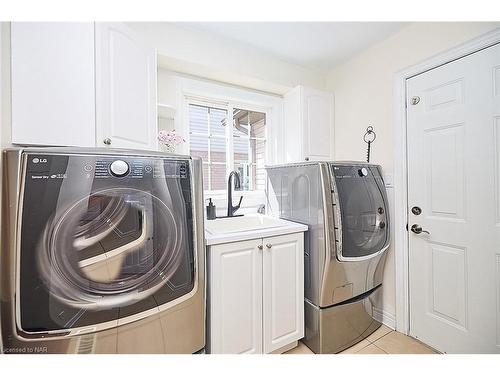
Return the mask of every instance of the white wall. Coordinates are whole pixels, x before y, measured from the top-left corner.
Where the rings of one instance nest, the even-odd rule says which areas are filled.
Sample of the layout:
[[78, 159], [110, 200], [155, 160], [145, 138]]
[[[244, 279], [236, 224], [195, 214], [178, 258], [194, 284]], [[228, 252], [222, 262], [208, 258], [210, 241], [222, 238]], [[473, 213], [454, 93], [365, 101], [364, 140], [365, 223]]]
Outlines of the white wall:
[[158, 23], [150, 22], [146, 23], [128, 23], [128, 25], [139, 33], [158, 50], [158, 60], [160, 67], [178, 72], [273, 93], [284, 94], [290, 89], [300, 84], [321, 89], [325, 88], [326, 82], [324, 74], [280, 60], [253, 47], [242, 44], [229, 39], [182, 27], [177, 24], [164, 22]]
[[[394, 151], [392, 93], [393, 78], [395, 73], [420, 62], [500, 26], [498, 23], [415, 23], [410, 25], [378, 44], [371, 47], [332, 70], [328, 75], [328, 88], [335, 92], [335, 159], [340, 160], [364, 160], [366, 147], [362, 137], [368, 125], [373, 125], [378, 136], [372, 148], [372, 162], [381, 164], [386, 175], [392, 176], [394, 163], [393, 157]], [[395, 314], [394, 250], [391, 246], [387, 261], [384, 282], [383, 309], [390, 314]], [[393, 195], [390, 187], [389, 196]]]
[[10, 23], [6, 22], [1, 22], [0, 25], [0, 144], [2, 147], [8, 147], [12, 146], [11, 141], [11, 129], [10, 125], [11, 119], [11, 111], [10, 92], [11, 88], [10, 81]]
[[[8, 23], [0, 22], [0, 147], [0, 165], [3, 165], [3, 148], [10, 145], [5, 144], [6, 138], [10, 139], [10, 95], [6, 94], [10, 91], [10, 53], [8, 52], [10, 48], [10, 31]], [[3, 173], [0, 173], [0, 187], [3, 187], [3, 178], [2, 180]], [[0, 352], [2, 352], [3, 346], [2, 339], [0, 335]], [[1, 218], [0, 218], [0, 229], [2, 225]], [[0, 212], [2, 208], [0, 198]]]

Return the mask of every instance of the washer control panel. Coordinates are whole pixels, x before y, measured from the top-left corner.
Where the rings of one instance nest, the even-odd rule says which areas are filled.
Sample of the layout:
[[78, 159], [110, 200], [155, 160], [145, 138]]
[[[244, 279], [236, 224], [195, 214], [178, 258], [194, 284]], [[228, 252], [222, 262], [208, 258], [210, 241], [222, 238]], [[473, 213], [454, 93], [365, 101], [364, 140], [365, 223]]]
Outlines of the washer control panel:
[[110, 170], [111, 174], [117, 177], [122, 177], [126, 176], [129, 172], [129, 167], [128, 163], [122, 160], [114, 160], [110, 165]]
[[187, 161], [135, 158], [122, 158], [118, 159], [104, 158], [95, 160], [95, 178], [106, 178], [113, 177], [122, 178], [124, 177], [136, 179], [149, 178], [187, 178]]
[[125, 179], [184, 179], [189, 177], [189, 161], [185, 160], [168, 159], [148, 157], [108, 156], [97, 157], [90, 155], [50, 155], [39, 154], [28, 156], [27, 165], [27, 169], [30, 179], [47, 181], [52, 180], [57, 180], [82, 176], [88, 179], [106, 179], [110, 178]]

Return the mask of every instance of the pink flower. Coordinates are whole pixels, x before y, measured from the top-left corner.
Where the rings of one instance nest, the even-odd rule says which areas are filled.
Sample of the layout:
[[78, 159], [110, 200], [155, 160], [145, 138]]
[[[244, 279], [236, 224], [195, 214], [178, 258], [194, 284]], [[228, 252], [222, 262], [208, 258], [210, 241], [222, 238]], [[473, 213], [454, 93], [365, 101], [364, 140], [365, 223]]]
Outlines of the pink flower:
[[166, 146], [174, 147], [184, 142], [185, 142], [185, 140], [173, 130], [169, 131], [161, 130], [158, 134], [158, 140], [163, 144]]

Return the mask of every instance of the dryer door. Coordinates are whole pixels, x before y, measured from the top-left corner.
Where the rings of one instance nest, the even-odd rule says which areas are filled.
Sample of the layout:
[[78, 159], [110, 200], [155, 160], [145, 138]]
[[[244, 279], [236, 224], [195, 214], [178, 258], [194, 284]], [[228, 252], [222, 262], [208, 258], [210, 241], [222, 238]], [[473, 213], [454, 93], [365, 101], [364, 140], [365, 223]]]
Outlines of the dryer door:
[[26, 160], [26, 174], [23, 198], [20, 263], [18, 328], [27, 334], [46, 332], [53, 333], [91, 326], [96, 330], [118, 325], [119, 319], [135, 320], [159, 311], [162, 306], [187, 294], [193, 289], [195, 272], [191, 197], [190, 166], [188, 161], [178, 160], [122, 157], [118, 158], [80, 155], [29, 155]]
[[335, 190], [337, 195], [340, 220], [338, 231], [339, 237], [337, 256], [341, 261], [353, 261], [367, 259], [374, 256], [387, 249], [389, 242], [389, 221], [386, 192], [380, 171], [377, 166], [361, 165], [347, 166], [335, 165], [332, 168], [332, 173], [335, 179]]

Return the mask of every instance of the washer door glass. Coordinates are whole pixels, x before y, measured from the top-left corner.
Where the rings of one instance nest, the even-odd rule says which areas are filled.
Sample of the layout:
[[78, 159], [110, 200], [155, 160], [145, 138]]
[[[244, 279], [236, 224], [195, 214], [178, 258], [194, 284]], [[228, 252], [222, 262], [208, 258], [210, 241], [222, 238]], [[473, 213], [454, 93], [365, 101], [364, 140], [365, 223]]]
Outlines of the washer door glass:
[[83, 155], [77, 156], [52, 155], [42, 157], [46, 164], [30, 163], [36, 156], [29, 156], [24, 188], [19, 279], [20, 311], [18, 326], [26, 333], [51, 332], [91, 326], [96, 330], [110, 328], [123, 318], [146, 312], [151, 313], [158, 312], [161, 306], [189, 293], [194, 289], [195, 274], [193, 218], [191, 200], [190, 170], [188, 162], [163, 159], [121, 157], [130, 167], [130, 174], [120, 177], [112, 175], [109, 171], [112, 160]]
[[341, 249], [342, 258], [352, 258], [365, 257], [380, 252], [388, 243], [389, 228], [385, 189], [381, 175], [376, 167], [366, 166], [333, 166], [341, 214], [341, 230], [342, 234]]
[[182, 259], [182, 232], [178, 226], [171, 209], [156, 197], [147, 192], [125, 188], [98, 191], [82, 199], [57, 218], [47, 224], [38, 260], [42, 277], [50, 289], [53, 296], [70, 306], [92, 310], [101, 310], [105, 308], [126, 306], [150, 296], [165, 284], [177, 269]]

